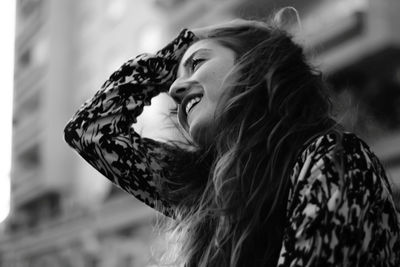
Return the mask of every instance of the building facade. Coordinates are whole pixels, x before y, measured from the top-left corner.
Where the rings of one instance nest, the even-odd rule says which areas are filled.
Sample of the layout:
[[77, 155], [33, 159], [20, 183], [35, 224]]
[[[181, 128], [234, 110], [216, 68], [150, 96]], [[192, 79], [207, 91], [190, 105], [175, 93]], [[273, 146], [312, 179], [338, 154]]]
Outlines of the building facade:
[[[155, 217], [155, 212], [113, 186], [70, 149], [63, 140], [63, 128], [75, 110], [99, 88], [106, 78], [125, 61], [143, 52], [154, 52], [170, 40], [184, 27], [197, 27], [241, 17], [266, 19], [266, 14], [282, 6], [291, 5], [300, 10], [301, 24], [295, 22], [288, 28], [296, 30], [298, 41], [304, 45], [314, 64], [325, 72], [332, 86], [339, 118], [344, 125], [369, 141], [374, 151], [383, 161], [394, 184], [396, 193], [400, 188], [400, 117], [400, 111], [396, 106], [400, 98], [400, 20], [395, 12], [400, 9], [398, 0], [283, 1], [207, 0], [155, 0], [151, 1], [113, 0], [60, 1], [52, 0], [18, 0], [17, 8], [14, 105], [13, 126], [13, 153], [11, 183], [11, 211], [0, 237], [0, 266], [9, 267], [105, 266], [110, 267], [153, 266], [151, 247], [162, 240], [152, 229]], [[146, 136], [161, 139], [164, 134], [162, 113], [172, 104], [165, 95], [154, 100], [152, 107], [147, 108], [134, 127]]]

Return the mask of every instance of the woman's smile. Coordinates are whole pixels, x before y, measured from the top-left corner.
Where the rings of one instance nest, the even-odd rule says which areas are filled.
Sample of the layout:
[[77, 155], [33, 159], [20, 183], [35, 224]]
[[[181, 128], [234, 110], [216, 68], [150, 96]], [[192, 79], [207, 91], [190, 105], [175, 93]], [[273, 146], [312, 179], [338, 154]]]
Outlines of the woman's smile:
[[202, 98], [198, 97], [190, 101], [189, 104], [192, 103], [194, 104], [190, 105], [187, 105], [186, 111], [187, 117], [187, 121], [188, 125], [190, 125], [192, 120], [195, 115], [194, 113], [195, 109], [200, 108], [202, 108], [198, 106], [200, 106], [201, 99]]
[[201, 98], [200, 97], [196, 97], [196, 98], [191, 99], [188, 104], [187, 104], [185, 109], [186, 113], [186, 114], [190, 114], [189, 113], [193, 107], [197, 105], [201, 100]]
[[211, 130], [214, 126], [214, 113], [221, 97], [225, 91], [224, 83], [225, 79], [232, 69], [235, 62], [235, 54], [232, 50], [225, 47], [212, 40], [201, 40], [190, 46], [183, 56], [179, 65], [177, 78], [171, 86], [169, 93], [179, 106], [178, 117], [180, 123], [183, 127], [192, 137], [197, 143], [201, 143], [211, 136], [202, 136], [206, 133], [212, 136]]

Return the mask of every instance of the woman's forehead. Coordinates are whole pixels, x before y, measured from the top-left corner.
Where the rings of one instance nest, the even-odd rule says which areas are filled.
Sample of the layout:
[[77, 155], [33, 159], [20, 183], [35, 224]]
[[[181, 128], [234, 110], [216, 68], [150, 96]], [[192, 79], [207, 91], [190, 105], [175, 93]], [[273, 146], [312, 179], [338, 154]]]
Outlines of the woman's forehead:
[[191, 45], [186, 51], [183, 56], [181, 62], [183, 62], [192, 54], [197, 51], [201, 49], [205, 49], [213, 51], [217, 49], [218, 49], [219, 45], [216, 41], [209, 39], [203, 39], [205, 40], [200, 40]]

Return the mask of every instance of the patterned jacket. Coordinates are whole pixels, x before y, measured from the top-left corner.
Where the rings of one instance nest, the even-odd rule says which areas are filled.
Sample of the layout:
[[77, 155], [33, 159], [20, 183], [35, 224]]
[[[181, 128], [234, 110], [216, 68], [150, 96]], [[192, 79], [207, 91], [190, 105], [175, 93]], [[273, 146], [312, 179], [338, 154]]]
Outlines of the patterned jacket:
[[[321, 135], [308, 144], [297, 159], [290, 176], [291, 181], [287, 208], [287, 218], [281, 250], [277, 266], [396, 266], [400, 266], [400, 240], [399, 217], [395, 207], [389, 182], [380, 162], [365, 143], [353, 134], [345, 133], [342, 142], [344, 153], [344, 171], [341, 176], [333, 160], [336, 137], [332, 134]], [[187, 48], [197, 39], [191, 31], [183, 30], [176, 39], [154, 55], [142, 54], [122, 65], [120, 69], [113, 73], [97, 93], [80, 108], [65, 127], [65, 140], [90, 164], [115, 184], [148, 205], [169, 215], [173, 207], [166, 201], [161, 198], [156, 186], [156, 181], [169, 175], [168, 163], [172, 160], [168, 144], [139, 136], [131, 126], [142, 112], [145, 105], [150, 105], [151, 99], [162, 92], [166, 92], [174, 79], [178, 61]]]

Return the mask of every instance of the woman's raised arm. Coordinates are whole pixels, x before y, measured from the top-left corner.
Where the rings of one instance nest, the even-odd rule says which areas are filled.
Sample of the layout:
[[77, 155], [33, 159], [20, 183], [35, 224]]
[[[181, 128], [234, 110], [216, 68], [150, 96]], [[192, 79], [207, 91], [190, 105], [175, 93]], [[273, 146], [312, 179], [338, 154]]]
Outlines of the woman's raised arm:
[[154, 55], [142, 54], [122, 65], [120, 69], [113, 73], [96, 94], [81, 107], [67, 124], [64, 131], [66, 142], [73, 148], [90, 164], [115, 184], [148, 205], [162, 212], [167, 215], [171, 215], [170, 205], [160, 197], [157, 181], [168, 175], [170, 171], [168, 162], [172, 161], [168, 145], [151, 139], [140, 137], [131, 126], [142, 112], [145, 105], [150, 105], [152, 98], [162, 92], [166, 92], [170, 85], [174, 81], [179, 60], [189, 45], [194, 42], [196, 38], [194, 34], [187, 30], [182, 30], [178, 37]]

